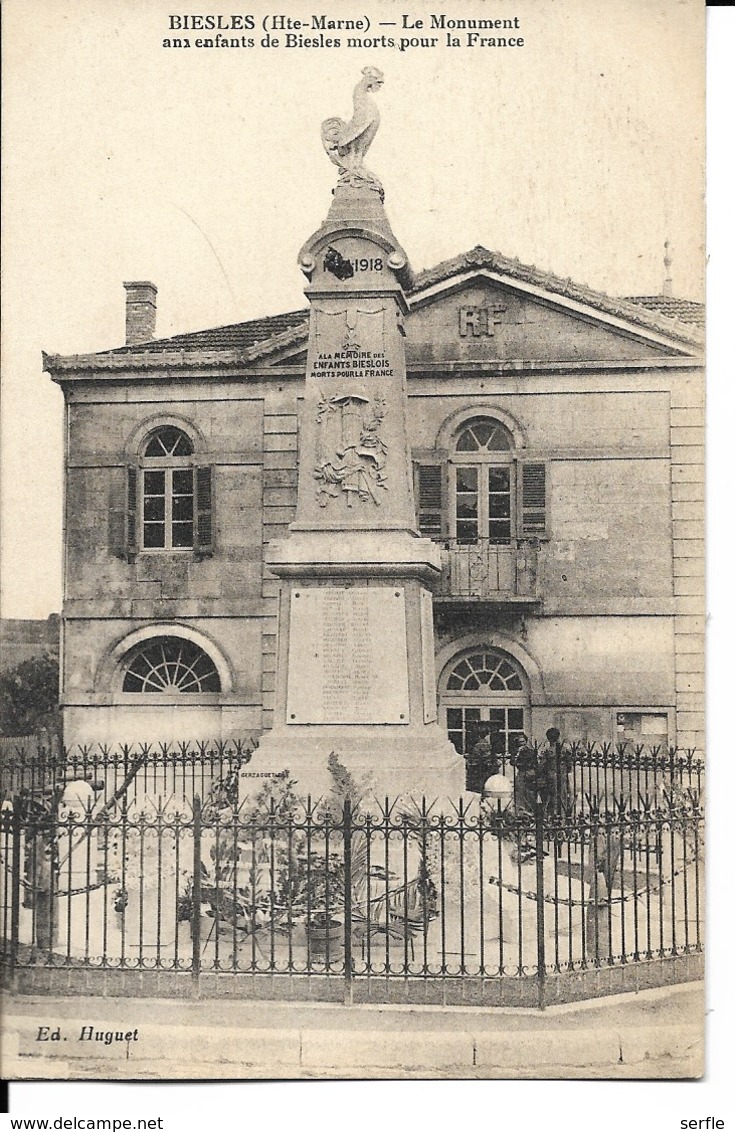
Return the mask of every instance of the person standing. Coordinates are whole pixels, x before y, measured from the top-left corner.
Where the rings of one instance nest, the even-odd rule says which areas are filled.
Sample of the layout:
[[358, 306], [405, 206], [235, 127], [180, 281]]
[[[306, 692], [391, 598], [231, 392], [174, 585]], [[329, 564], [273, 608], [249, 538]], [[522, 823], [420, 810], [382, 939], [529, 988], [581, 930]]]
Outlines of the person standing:
[[496, 751], [497, 744], [495, 739], [494, 730], [491, 724], [485, 724], [480, 729], [479, 738], [473, 745], [467, 758], [467, 769], [466, 784], [469, 791], [482, 794], [485, 783], [489, 777], [500, 773], [500, 763]]
[[514, 751], [510, 759], [510, 763], [515, 769], [515, 779], [514, 798], [516, 814], [534, 815], [537, 793], [540, 783], [540, 768], [537, 753], [533, 746], [529, 743], [528, 736], [524, 733], [519, 733], [514, 740]]
[[556, 817], [566, 812], [569, 806], [570, 798], [569, 775], [571, 768], [571, 757], [565, 748], [558, 728], [552, 727], [546, 731], [546, 742], [540, 753], [540, 782], [542, 798], [546, 815]]

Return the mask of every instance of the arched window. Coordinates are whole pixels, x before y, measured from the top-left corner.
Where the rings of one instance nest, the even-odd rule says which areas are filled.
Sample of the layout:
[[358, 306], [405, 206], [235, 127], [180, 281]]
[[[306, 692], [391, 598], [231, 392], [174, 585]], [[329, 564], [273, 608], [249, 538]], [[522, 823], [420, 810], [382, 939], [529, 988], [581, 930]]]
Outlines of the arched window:
[[181, 430], [172, 426], [165, 426], [156, 430], [146, 443], [143, 455], [149, 458], [181, 457], [192, 456], [193, 448], [190, 438]]
[[194, 469], [192, 463], [193, 448], [190, 438], [181, 430], [172, 426], [165, 426], [156, 430], [145, 442], [142, 455], [142, 549], [194, 549]]
[[446, 722], [449, 739], [461, 754], [465, 754], [473, 747], [481, 723], [490, 723], [500, 733], [502, 746], [506, 753], [510, 752], [513, 736], [525, 731], [529, 699], [525, 675], [515, 660], [506, 654], [490, 648], [479, 648], [459, 658], [452, 666], [441, 691], [442, 706], [446, 713]]
[[182, 694], [216, 693], [221, 691], [221, 681], [215, 664], [205, 651], [192, 641], [177, 636], [162, 636], [149, 639], [136, 646], [123, 661], [123, 675], [122, 692], [130, 693]]
[[515, 486], [513, 440], [505, 426], [490, 418], [479, 417], [466, 422], [456, 436], [451, 471], [451, 493], [453, 501], [453, 533], [459, 544], [475, 544], [482, 540], [495, 545], [510, 545], [515, 529]]
[[196, 433], [170, 422], [163, 422], [134, 441], [127, 470], [126, 493], [122, 500], [110, 510], [110, 543], [114, 553], [129, 561], [138, 552], [194, 552], [201, 557], [213, 553], [213, 468], [202, 463], [202, 453], [197, 451]]
[[523, 685], [519, 674], [515, 667], [502, 655], [492, 652], [478, 652], [462, 659], [453, 670], [449, 678], [447, 686], [450, 691], [474, 692], [483, 689], [494, 692], [522, 691]]
[[456, 443], [456, 450], [460, 452], [485, 452], [508, 451], [512, 450], [512, 441], [506, 427], [491, 419], [479, 418], [466, 424], [458, 435]]
[[[479, 546], [483, 551], [492, 546], [516, 546], [516, 540], [547, 537], [547, 469], [544, 461], [529, 460], [523, 430], [502, 409], [497, 410], [497, 418], [490, 409], [485, 413], [472, 414], [464, 409], [461, 418], [453, 417], [441, 427], [434, 450], [420, 449], [414, 452], [414, 484], [417, 526], [421, 535], [460, 546]], [[500, 552], [491, 551], [488, 560], [492, 565]]]

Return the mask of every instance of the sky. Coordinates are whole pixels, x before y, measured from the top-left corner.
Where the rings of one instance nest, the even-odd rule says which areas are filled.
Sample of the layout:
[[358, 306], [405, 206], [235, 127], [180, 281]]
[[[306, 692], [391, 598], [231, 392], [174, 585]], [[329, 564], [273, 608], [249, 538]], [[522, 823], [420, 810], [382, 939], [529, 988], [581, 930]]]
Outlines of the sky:
[[[295, 47], [262, 48], [263, 17], [277, 11], [308, 20], [311, 13], [293, 0], [244, 6], [212, 1], [186, 7], [211, 14], [251, 13], [256, 27], [252, 48], [166, 49], [163, 39], [213, 33], [168, 31], [168, 14], [182, 7], [149, 0], [4, 0], [4, 191], [1, 468], [2, 542], [0, 610], [5, 617], [42, 617], [61, 608], [63, 397], [41, 368], [41, 353], [84, 353], [118, 346], [124, 341], [124, 279], [151, 279], [158, 287], [157, 337], [234, 322], [305, 306], [297, 251], [325, 217], [336, 172], [320, 146], [320, 122], [330, 116], [350, 117], [352, 89], [367, 63], [383, 69], [386, 83], [378, 96], [383, 121], [367, 161], [384, 182], [388, 216], [416, 271], [478, 244], [615, 295], [654, 294], [663, 286], [663, 240], [670, 240], [674, 294], [703, 298], [703, 21], [701, 5], [684, 0], [465, 0], [442, 4], [370, 0], [315, 9], [316, 14], [370, 19], [372, 34], [439, 39], [434, 47], [353, 49], [339, 31], [340, 48]], [[402, 21], [430, 23], [432, 12], [451, 18], [517, 18], [524, 48], [485, 48], [444, 44], [447, 32], [400, 28]]]

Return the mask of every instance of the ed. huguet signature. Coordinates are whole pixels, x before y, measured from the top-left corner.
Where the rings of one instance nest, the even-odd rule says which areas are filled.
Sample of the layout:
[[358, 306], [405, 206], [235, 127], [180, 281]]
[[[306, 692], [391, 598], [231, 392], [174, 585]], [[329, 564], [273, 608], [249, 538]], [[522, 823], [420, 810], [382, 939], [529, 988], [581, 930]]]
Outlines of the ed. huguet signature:
[[[91, 1042], [101, 1043], [108, 1046], [117, 1043], [139, 1042], [139, 1028], [128, 1030], [107, 1030], [99, 1029], [90, 1024], [81, 1026], [79, 1033], [75, 1035], [78, 1042]], [[61, 1027], [39, 1026], [35, 1041], [40, 1042], [50, 1041], [57, 1042], [69, 1040], [67, 1035], [62, 1033]]]

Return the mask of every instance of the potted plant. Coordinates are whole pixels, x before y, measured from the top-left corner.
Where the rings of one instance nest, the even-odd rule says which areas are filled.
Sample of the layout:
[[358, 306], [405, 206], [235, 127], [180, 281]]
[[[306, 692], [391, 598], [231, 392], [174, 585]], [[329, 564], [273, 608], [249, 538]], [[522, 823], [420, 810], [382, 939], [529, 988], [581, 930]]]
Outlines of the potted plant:
[[342, 940], [343, 930], [344, 885], [345, 881], [344, 860], [336, 845], [330, 845], [330, 852], [313, 850], [306, 861], [305, 880], [299, 903], [303, 909], [303, 922], [309, 945], [323, 946], [327, 940], [335, 942]]
[[[306, 903], [303, 890], [306, 867], [305, 835], [299, 821], [303, 805], [294, 790], [295, 782], [289, 776], [277, 776], [266, 783], [257, 795], [238, 808], [232, 790], [229, 803], [218, 794], [220, 804], [209, 813], [204, 835], [209, 842], [210, 868], [202, 862], [201, 904], [209, 923], [206, 938], [211, 934], [211, 925], [224, 936], [250, 936], [262, 928], [277, 929], [285, 922], [291, 923], [302, 915]], [[180, 919], [191, 918], [192, 881], [178, 902]]]
[[324, 909], [312, 910], [305, 923], [306, 933], [310, 944], [325, 945], [328, 940], [335, 943], [342, 940], [344, 929], [343, 921], [334, 917], [333, 913]]

